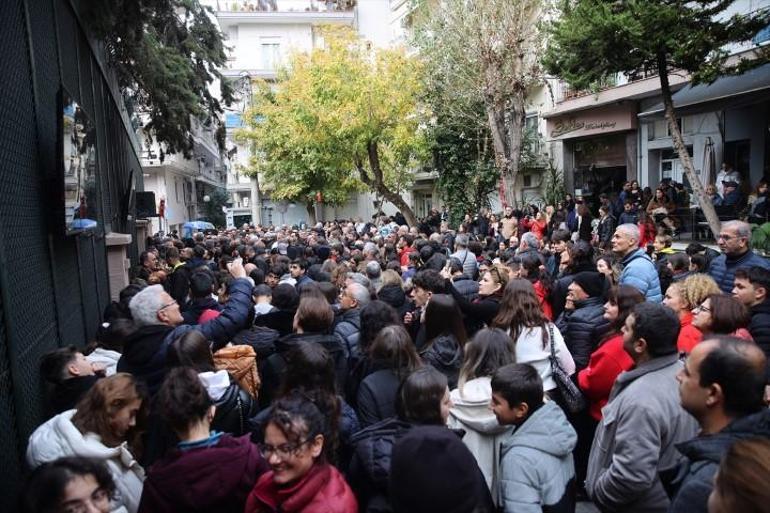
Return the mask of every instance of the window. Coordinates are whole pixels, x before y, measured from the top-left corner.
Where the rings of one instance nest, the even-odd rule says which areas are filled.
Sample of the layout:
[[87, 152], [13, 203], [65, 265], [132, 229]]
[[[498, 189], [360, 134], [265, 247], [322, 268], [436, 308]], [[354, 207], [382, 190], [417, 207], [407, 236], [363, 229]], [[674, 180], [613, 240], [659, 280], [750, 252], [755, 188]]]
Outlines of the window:
[[525, 132], [525, 137], [531, 146], [532, 153], [536, 154], [540, 154], [540, 140], [538, 128], [539, 126], [539, 118], [537, 114], [526, 115], [524, 128]]
[[[684, 123], [683, 118], [677, 118], [677, 123], [680, 133], [683, 134], [685, 133]], [[664, 121], [665, 125], [665, 129], [666, 137], [672, 137], [669, 125], [667, 121]]]
[[178, 204], [180, 202], [179, 197], [179, 193], [178, 180], [176, 177], [174, 180], [175, 195], [176, 201]]
[[261, 48], [262, 68], [266, 70], [274, 70], [280, 63], [280, 42], [274, 41], [261, 42]]
[[532, 187], [532, 175], [528, 174], [524, 174], [526, 175], [523, 175], [523, 187]]

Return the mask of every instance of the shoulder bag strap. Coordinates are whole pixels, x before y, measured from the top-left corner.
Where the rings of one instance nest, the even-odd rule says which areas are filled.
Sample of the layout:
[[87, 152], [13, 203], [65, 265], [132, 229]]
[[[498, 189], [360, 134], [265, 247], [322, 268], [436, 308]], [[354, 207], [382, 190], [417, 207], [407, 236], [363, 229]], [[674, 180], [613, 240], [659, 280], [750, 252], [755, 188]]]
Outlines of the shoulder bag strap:
[[548, 324], [549, 336], [550, 354], [551, 366], [553, 370], [553, 366], [558, 364], [556, 358], [554, 340], [553, 324], [549, 322]]

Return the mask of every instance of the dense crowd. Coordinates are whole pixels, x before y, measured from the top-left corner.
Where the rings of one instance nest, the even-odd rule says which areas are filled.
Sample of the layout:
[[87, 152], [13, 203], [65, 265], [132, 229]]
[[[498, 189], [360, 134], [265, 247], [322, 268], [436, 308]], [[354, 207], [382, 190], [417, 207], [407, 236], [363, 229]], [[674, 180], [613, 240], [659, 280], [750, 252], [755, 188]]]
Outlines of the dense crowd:
[[636, 183], [627, 183], [615, 202], [602, 196], [595, 221], [589, 205], [571, 197], [552, 207], [470, 215], [455, 230], [435, 209], [417, 226], [408, 227], [400, 216], [320, 223], [312, 227], [248, 227], [179, 239], [170, 235], [151, 238], [130, 284], [105, 311], [95, 340], [88, 348], [64, 347], [43, 356], [41, 373], [49, 385], [51, 416], [30, 436], [26, 459], [33, 470], [23, 494], [23, 511], [231, 512], [574, 512], [577, 500], [591, 500], [602, 512], [766, 512], [770, 501], [770, 418], [764, 393], [770, 376], [770, 262], [750, 249], [750, 226], [740, 219], [722, 223], [717, 251], [693, 242], [684, 253], [670, 248], [679, 225], [674, 205], [689, 203], [678, 184], [665, 184], [647, 199]]

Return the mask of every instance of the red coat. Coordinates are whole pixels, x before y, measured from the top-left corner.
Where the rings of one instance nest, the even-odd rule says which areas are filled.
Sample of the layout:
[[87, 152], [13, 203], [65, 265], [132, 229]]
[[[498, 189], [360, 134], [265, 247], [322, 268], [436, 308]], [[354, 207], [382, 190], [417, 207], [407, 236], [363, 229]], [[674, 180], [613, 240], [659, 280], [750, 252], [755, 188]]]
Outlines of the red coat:
[[692, 321], [694, 316], [691, 312], [685, 312], [680, 318], [680, 332], [677, 341], [677, 348], [679, 352], [690, 353], [695, 345], [697, 345], [702, 339], [702, 332], [692, 325]]
[[401, 267], [407, 267], [409, 263], [409, 254], [416, 250], [409, 246], [404, 246], [399, 252], [399, 259]]
[[588, 366], [578, 373], [578, 384], [589, 402], [589, 411], [592, 417], [598, 421], [602, 419], [601, 409], [607, 404], [610, 393], [617, 377], [620, 373], [631, 369], [634, 365], [633, 361], [623, 348], [622, 334], [617, 334], [602, 344], [591, 354]]
[[530, 231], [535, 234], [538, 239], [542, 240], [543, 237], [547, 229], [547, 224], [545, 220], [536, 221], [534, 219], [530, 224]]
[[356, 499], [351, 489], [339, 471], [330, 464], [316, 464], [311, 469], [300, 481], [287, 487], [280, 487], [273, 482], [273, 471], [267, 472], [260, 477], [247, 500], [244, 513], [318, 513], [357, 513], [358, 507]]
[[537, 280], [533, 285], [540, 304], [543, 312], [545, 316], [549, 321], [553, 321], [553, 311], [551, 306], [547, 299], [546, 291], [541, 281]]

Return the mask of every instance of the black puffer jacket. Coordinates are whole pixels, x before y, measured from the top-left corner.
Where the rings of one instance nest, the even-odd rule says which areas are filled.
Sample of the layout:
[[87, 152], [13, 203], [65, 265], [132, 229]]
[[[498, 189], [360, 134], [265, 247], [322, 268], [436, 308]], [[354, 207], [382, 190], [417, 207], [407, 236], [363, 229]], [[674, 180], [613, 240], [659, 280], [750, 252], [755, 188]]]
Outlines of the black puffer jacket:
[[609, 324], [603, 317], [603, 300], [597, 297], [576, 301], [575, 310], [565, 310], [557, 320], [556, 325], [563, 337], [576, 365], [576, 373], [587, 366], [592, 352], [608, 328]]
[[566, 273], [553, 282], [549, 296], [549, 303], [552, 305], [553, 317], [555, 320], [563, 312], [569, 285], [573, 282], [575, 274], [586, 271], [596, 272], [596, 266], [588, 261], [577, 265]]
[[420, 352], [420, 356], [425, 363], [430, 365], [447, 377], [448, 383], [450, 390], [456, 388], [459, 376], [459, 372], [463, 359], [463, 352], [457, 339], [451, 334], [444, 334], [437, 337]]
[[344, 385], [347, 374], [347, 360], [344, 353], [341, 340], [334, 334], [304, 333], [302, 334], [291, 334], [281, 338], [275, 342], [276, 352], [269, 357], [262, 368], [262, 380], [259, 397], [259, 403], [263, 408], [268, 406], [276, 396], [278, 390], [281, 384], [286, 367], [285, 354], [303, 341], [317, 343], [324, 347], [330, 354], [335, 363], [335, 368], [338, 390], [344, 390]]
[[393, 418], [388, 418], [358, 432], [352, 439], [353, 449], [353, 455], [347, 475], [348, 481], [359, 501], [359, 511], [369, 513], [381, 513], [394, 511], [390, 504], [388, 489], [392, 449], [396, 441], [413, 427], [412, 424]]
[[616, 220], [612, 215], [609, 215], [605, 218], [600, 219], [599, 223], [597, 227], [597, 234], [599, 242], [603, 244], [609, 244], [613, 235], [615, 230]]
[[751, 320], [749, 326], [749, 331], [754, 341], [764, 352], [768, 359], [768, 365], [766, 368], [766, 379], [770, 380], [770, 299], [751, 308]]
[[360, 358], [359, 342], [360, 338], [360, 328], [361, 324], [359, 308], [353, 308], [340, 313], [335, 322], [333, 330], [334, 334], [338, 336], [343, 343], [343, 349], [348, 360], [355, 362]]
[[770, 410], [764, 409], [760, 412], [735, 420], [719, 433], [707, 436], [700, 436], [686, 442], [678, 444], [677, 448], [685, 457], [680, 463], [671, 494], [673, 499], [668, 513], [704, 513], [708, 511], [707, 502], [713, 486], [713, 479], [722, 457], [729, 447], [737, 441], [755, 437], [770, 438]]

